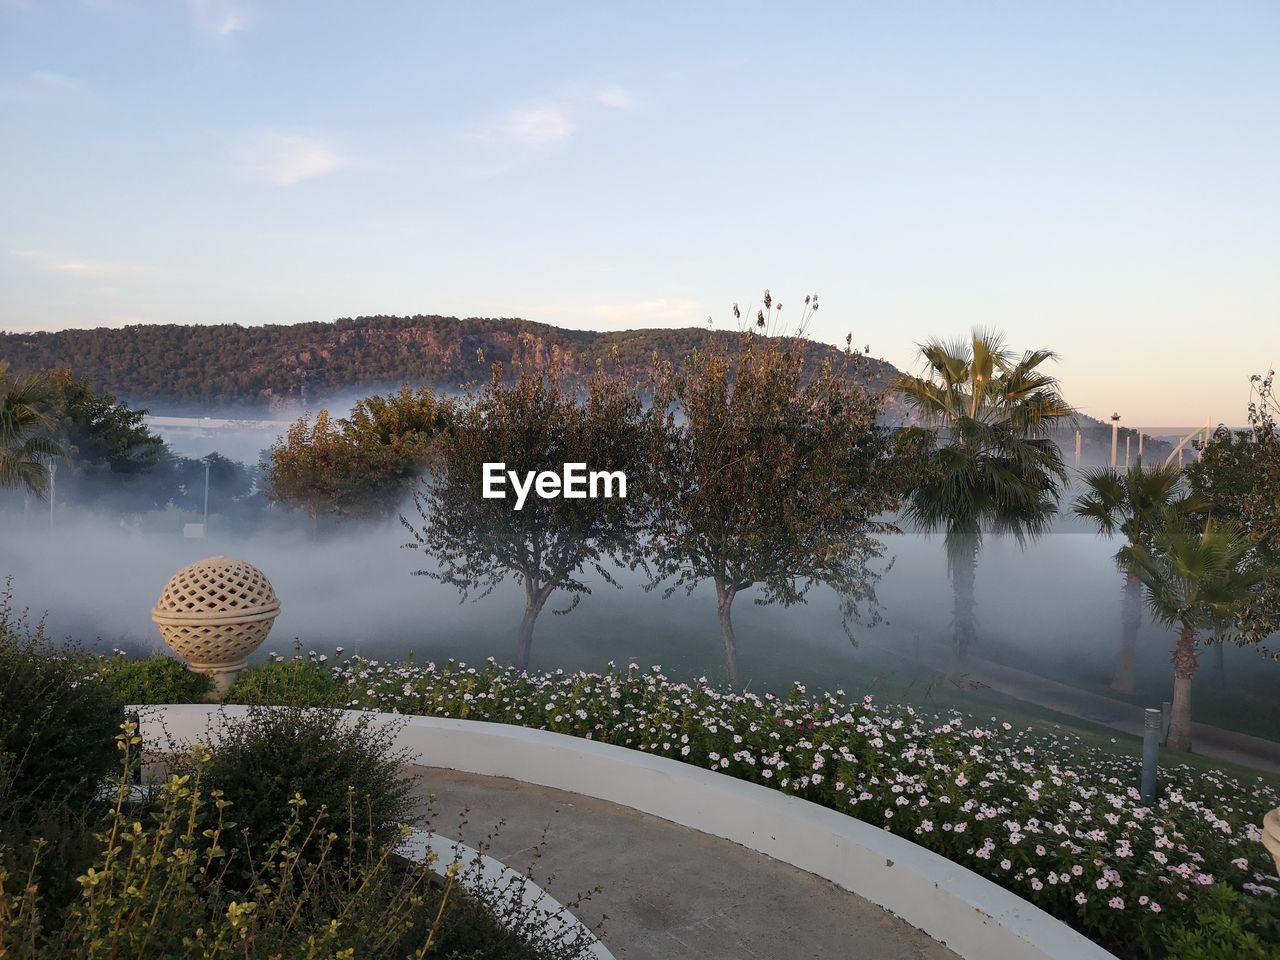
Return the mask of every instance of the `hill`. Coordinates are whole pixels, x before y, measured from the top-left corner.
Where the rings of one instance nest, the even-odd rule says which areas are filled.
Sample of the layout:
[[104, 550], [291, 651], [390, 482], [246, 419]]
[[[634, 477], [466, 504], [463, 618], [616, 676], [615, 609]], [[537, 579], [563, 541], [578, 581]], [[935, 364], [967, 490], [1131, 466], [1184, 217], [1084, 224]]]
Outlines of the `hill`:
[[[450, 391], [488, 377], [492, 362], [540, 367], [559, 357], [573, 371], [589, 371], [601, 359], [627, 377], [642, 377], [654, 356], [679, 364], [695, 349], [729, 341], [736, 333], [694, 328], [597, 332], [568, 330], [520, 319], [376, 316], [289, 325], [150, 325], [28, 333], [0, 333], [0, 358], [10, 360], [16, 372], [41, 371], [64, 365], [132, 404], [150, 407], [153, 413], [207, 413], [212, 409], [262, 410], [324, 405], [336, 397], [410, 383]], [[884, 390], [898, 371], [887, 362], [868, 359], [860, 371], [872, 389]], [[808, 341], [812, 361], [843, 356], [836, 347]]]

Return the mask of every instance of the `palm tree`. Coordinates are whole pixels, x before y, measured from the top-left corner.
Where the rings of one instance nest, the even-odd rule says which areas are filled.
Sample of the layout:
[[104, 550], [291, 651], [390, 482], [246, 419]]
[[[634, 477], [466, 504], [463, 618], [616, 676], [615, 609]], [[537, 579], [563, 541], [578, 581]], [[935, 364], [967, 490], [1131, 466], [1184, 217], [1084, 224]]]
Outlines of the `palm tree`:
[[1172, 658], [1175, 689], [1167, 745], [1185, 751], [1191, 750], [1191, 686], [1198, 664], [1196, 651], [1197, 635], [1205, 629], [1220, 634], [1236, 626], [1243, 605], [1255, 598], [1258, 591], [1278, 573], [1258, 559], [1238, 523], [1205, 520], [1202, 528], [1190, 522], [1185, 511], [1175, 507], [1165, 512], [1149, 544], [1130, 544], [1118, 551], [1121, 568], [1131, 573], [1145, 586], [1148, 606], [1156, 620], [1180, 627]]
[[43, 499], [48, 493], [48, 475], [46, 465], [49, 458], [63, 455], [62, 447], [43, 433], [53, 430], [53, 420], [46, 410], [52, 399], [52, 391], [46, 379], [32, 374], [19, 379], [10, 376], [8, 363], [0, 360], [0, 488], [24, 487], [27, 492]]
[[960, 675], [976, 632], [974, 587], [977, 561], [984, 531], [1013, 534], [1021, 543], [1046, 531], [1055, 513], [1067, 475], [1058, 446], [1045, 435], [1052, 426], [1073, 413], [1059, 392], [1056, 379], [1038, 369], [1056, 355], [1046, 350], [1029, 351], [1019, 356], [1004, 347], [1001, 335], [975, 329], [971, 338], [950, 343], [935, 340], [919, 347], [926, 366], [926, 377], [903, 376], [897, 385], [908, 404], [937, 432], [920, 477], [911, 493], [906, 517], [928, 532], [944, 530], [949, 573], [953, 588], [953, 675]]
[[[1108, 467], [1085, 472], [1084, 479], [1089, 491], [1076, 498], [1072, 508], [1076, 515], [1093, 521], [1100, 535], [1113, 536], [1118, 530], [1130, 545], [1149, 545], [1152, 534], [1162, 514], [1179, 496], [1182, 474], [1180, 468], [1169, 466], [1147, 468], [1137, 465], [1122, 473]], [[1121, 643], [1110, 685], [1116, 692], [1131, 693], [1135, 690], [1135, 653], [1142, 616], [1142, 598], [1141, 583], [1133, 572], [1126, 570], [1121, 625]]]

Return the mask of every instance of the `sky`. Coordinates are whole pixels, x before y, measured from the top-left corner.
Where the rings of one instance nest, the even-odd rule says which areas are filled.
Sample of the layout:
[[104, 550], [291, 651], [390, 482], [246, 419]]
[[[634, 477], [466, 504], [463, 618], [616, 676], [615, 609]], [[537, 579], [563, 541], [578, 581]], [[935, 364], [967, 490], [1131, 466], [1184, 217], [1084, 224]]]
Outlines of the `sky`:
[[1280, 361], [1280, 2], [669, 3], [182, 2], [0, 0], [0, 329], [15, 331], [148, 323], [288, 323], [375, 314], [514, 316], [590, 330], [707, 324], [733, 329], [732, 305], [754, 306], [767, 286], [795, 321], [805, 293], [821, 295], [810, 336], [855, 343], [907, 370], [918, 370], [917, 343], [983, 326], [1002, 330], [1013, 349], [1051, 347], [1068, 400], [1086, 413], [1141, 427], [1243, 421], [1251, 376]]

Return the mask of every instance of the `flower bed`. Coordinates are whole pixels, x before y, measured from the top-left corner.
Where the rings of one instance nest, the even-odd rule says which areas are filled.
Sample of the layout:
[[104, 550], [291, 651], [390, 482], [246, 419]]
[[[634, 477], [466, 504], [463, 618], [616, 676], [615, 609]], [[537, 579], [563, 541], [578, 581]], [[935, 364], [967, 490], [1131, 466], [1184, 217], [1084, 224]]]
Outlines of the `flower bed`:
[[692, 763], [805, 798], [908, 838], [996, 881], [1123, 955], [1163, 955], [1159, 930], [1198, 924], [1202, 910], [1219, 909], [1223, 884], [1254, 900], [1261, 915], [1280, 914], [1273, 864], [1259, 840], [1263, 812], [1280, 804], [1280, 795], [1260, 779], [1247, 783], [1222, 773], [1205, 774], [1183, 766], [1162, 769], [1163, 795], [1152, 805], [1142, 802], [1137, 789], [1138, 761], [1085, 746], [1075, 736], [1047, 736], [997, 723], [979, 724], [956, 713], [931, 717], [911, 708], [845, 700], [840, 693], [809, 697], [799, 684], [786, 696], [727, 693], [704, 682], [690, 685], [669, 681], [659, 669], [523, 675], [497, 665], [385, 663], [353, 657], [331, 668], [347, 688], [349, 707], [510, 723], [607, 742]]

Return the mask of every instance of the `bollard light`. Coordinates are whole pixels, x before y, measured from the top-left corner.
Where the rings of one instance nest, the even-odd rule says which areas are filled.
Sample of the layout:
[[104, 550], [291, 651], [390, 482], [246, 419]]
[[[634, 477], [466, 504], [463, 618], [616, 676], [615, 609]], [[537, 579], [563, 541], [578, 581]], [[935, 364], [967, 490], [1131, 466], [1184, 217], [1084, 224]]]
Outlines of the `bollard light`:
[[1162, 713], [1160, 709], [1146, 708], [1143, 735], [1142, 765], [1140, 791], [1144, 801], [1151, 801], [1156, 797], [1157, 783], [1158, 759], [1161, 735]]

